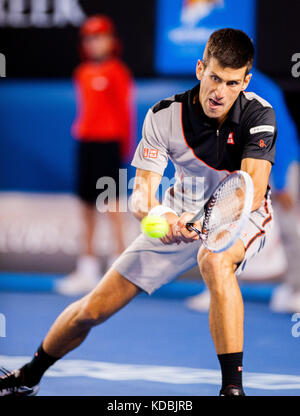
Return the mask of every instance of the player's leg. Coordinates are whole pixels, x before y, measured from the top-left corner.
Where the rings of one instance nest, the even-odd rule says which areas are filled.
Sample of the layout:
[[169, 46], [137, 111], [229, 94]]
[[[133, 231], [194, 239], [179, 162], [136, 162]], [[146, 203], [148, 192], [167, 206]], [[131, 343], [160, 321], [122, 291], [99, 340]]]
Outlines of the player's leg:
[[243, 241], [239, 240], [234, 246], [225, 252], [221, 253], [213, 253], [201, 247], [198, 254], [198, 263], [200, 271], [207, 286], [211, 297], [209, 313], [209, 322], [210, 330], [222, 370], [222, 387], [221, 392], [225, 390], [227, 386], [232, 385], [236, 386], [242, 390], [242, 379], [241, 375], [242, 363], [243, 341], [243, 301], [236, 277], [234, 273], [239, 263], [241, 263], [245, 255], [245, 250]]
[[121, 275], [115, 269], [110, 269], [93, 291], [84, 297], [68, 306], [59, 316], [53, 324], [41, 345], [37, 351], [31, 362], [22, 367], [19, 371], [12, 373], [7, 377], [0, 379], [0, 393], [11, 387], [15, 387], [25, 386], [29, 392], [38, 384], [45, 371], [60, 358], [70, 351], [74, 349], [82, 343], [88, 334], [91, 328], [102, 323], [132, 300], [142, 290]]
[[57, 319], [46, 336], [43, 342], [43, 348], [49, 355], [60, 358], [68, 352], [78, 346], [85, 338], [92, 327], [100, 324], [106, 320], [123, 307], [138, 294], [142, 291], [139, 288], [121, 275], [115, 269], [110, 269], [92, 292], [84, 297], [68, 306]]

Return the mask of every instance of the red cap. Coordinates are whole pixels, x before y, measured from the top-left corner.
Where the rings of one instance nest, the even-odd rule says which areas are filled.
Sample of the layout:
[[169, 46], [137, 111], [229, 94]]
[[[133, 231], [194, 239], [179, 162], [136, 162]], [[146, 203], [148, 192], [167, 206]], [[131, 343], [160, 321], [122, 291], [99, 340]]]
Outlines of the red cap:
[[108, 17], [104, 15], [95, 15], [85, 20], [85, 21], [81, 27], [80, 32], [81, 36], [86, 36], [101, 33], [110, 34], [115, 35], [115, 26], [111, 19]]

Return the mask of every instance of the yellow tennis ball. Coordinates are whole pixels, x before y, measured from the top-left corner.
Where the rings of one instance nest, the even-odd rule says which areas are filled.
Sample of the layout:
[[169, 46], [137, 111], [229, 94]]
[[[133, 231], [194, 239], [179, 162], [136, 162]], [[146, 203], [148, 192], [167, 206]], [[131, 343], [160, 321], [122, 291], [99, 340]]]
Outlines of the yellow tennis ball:
[[168, 222], [163, 217], [159, 216], [153, 216], [147, 216], [142, 219], [141, 224], [141, 229], [144, 234], [150, 237], [155, 238], [161, 238], [165, 236], [168, 232], [169, 228]]

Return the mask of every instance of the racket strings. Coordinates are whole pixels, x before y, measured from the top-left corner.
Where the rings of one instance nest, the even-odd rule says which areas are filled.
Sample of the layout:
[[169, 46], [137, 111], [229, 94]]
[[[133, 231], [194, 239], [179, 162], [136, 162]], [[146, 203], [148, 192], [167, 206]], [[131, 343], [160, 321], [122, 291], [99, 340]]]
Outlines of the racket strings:
[[213, 249], [218, 250], [223, 247], [232, 239], [232, 235], [236, 229], [243, 211], [246, 189], [246, 185], [242, 177], [237, 176], [226, 182], [224, 184], [216, 193], [213, 197], [207, 209], [202, 232], [204, 233], [207, 245]]

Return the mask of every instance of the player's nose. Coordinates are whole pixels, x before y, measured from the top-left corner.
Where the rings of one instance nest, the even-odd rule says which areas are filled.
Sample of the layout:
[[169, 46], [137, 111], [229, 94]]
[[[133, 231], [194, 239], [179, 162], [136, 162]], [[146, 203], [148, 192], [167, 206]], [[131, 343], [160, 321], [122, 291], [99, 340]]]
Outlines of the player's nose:
[[222, 84], [219, 84], [215, 91], [215, 99], [219, 101], [223, 99], [224, 98], [225, 88], [225, 84], [221, 83]]

